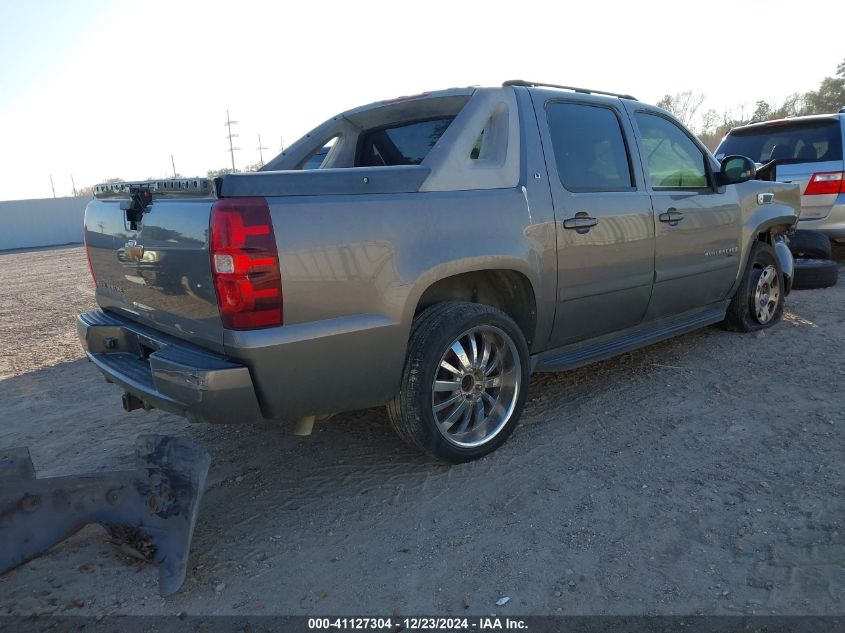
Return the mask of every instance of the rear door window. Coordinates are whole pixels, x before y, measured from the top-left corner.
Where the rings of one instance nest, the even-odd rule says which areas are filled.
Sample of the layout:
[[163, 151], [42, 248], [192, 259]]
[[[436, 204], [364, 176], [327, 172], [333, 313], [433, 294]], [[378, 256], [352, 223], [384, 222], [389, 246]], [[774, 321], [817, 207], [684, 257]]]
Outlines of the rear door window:
[[359, 167], [374, 166], [417, 165], [421, 163], [451, 123], [454, 117], [443, 117], [426, 120], [399, 124], [371, 130], [364, 132], [359, 142], [356, 164]]
[[709, 187], [705, 155], [683, 130], [677, 124], [661, 116], [640, 111], [634, 114], [640, 136], [643, 158], [652, 189], [657, 190], [700, 189]]
[[615, 112], [609, 107], [563, 102], [550, 102], [546, 107], [547, 117], [557, 171], [562, 184], [567, 190], [575, 192], [592, 191], [628, 191], [634, 188], [631, 174], [630, 161], [619, 120]]
[[810, 121], [780, 122], [731, 132], [717, 150], [717, 158], [735, 154], [746, 156], [758, 163], [766, 163], [773, 160], [784, 163], [792, 163], [835, 161], [842, 160], [843, 154], [840, 126], [838, 120], [817, 120]]

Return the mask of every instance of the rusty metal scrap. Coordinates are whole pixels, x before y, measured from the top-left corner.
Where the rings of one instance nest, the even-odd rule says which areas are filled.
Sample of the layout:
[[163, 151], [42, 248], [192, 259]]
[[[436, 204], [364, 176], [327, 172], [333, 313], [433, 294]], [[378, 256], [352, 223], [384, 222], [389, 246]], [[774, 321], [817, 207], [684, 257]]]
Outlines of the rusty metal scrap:
[[136, 466], [134, 470], [116, 471], [37, 479], [28, 448], [0, 450], [0, 574], [36, 557], [90, 523], [101, 523], [109, 532], [112, 541], [124, 554], [156, 564], [159, 568], [159, 589], [162, 596], [174, 594], [184, 582], [191, 540], [210, 463], [210, 456], [206, 451], [182, 439], [158, 435], [142, 435], [137, 438], [135, 450]]

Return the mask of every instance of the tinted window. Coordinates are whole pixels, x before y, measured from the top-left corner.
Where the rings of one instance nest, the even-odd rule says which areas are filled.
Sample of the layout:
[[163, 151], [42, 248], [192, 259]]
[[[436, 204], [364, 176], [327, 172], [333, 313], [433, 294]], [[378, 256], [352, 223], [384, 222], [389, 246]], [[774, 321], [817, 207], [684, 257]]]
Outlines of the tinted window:
[[559, 176], [564, 187], [571, 191], [613, 191], [628, 190], [632, 188], [632, 182], [627, 151], [618, 119], [615, 113], [610, 108], [568, 103], [549, 103], [546, 109], [555, 160]]
[[336, 135], [324, 143], [323, 146], [315, 150], [311, 156], [309, 157], [301, 164], [300, 169], [305, 170], [309, 170], [322, 168], [329, 154], [339, 139]]
[[842, 160], [842, 142], [839, 121], [825, 121], [774, 123], [769, 125], [731, 132], [718, 148], [717, 157], [735, 154], [746, 156], [759, 163], [765, 163], [775, 159], [781, 162], [816, 162]]
[[361, 138], [356, 166], [416, 165], [421, 163], [448, 127], [454, 117], [440, 118], [397, 125], [365, 132]]
[[639, 112], [635, 116], [641, 139], [643, 157], [652, 188], [662, 189], [704, 188], [709, 186], [705, 164], [705, 157], [703, 153], [682, 129], [672, 122], [660, 116]]
[[310, 158], [308, 158], [302, 166], [303, 170], [317, 169], [321, 167], [327, 155], [330, 148], [328, 147], [324, 147], [316, 151]]

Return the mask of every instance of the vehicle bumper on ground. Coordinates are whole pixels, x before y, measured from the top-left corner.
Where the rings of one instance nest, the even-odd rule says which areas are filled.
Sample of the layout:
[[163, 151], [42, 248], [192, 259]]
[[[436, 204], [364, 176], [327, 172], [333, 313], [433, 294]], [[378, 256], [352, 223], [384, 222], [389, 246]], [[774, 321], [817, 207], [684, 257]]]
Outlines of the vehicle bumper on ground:
[[131, 397], [123, 397], [126, 408], [158, 408], [187, 418], [192, 421], [219, 423], [255, 422], [263, 419], [249, 369], [245, 366], [227, 361], [221, 357], [129, 321], [101, 311], [80, 314], [77, 319], [78, 334], [88, 357], [105, 376], [106, 380], [123, 388]]
[[845, 240], [845, 194], [840, 194], [837, 198], [829, 214], [823, 218], [799, 218], [799, 223], [797, 228], [804, 230], [814, 230], [819, 231], [827, 235], [830, 239]]

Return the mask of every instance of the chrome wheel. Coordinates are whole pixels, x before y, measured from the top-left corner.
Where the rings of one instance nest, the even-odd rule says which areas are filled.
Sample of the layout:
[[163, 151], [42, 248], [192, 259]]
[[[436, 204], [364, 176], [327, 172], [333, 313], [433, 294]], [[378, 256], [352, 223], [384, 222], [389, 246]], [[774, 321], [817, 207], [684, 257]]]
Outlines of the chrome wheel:
[[773, 318], [778, 306], [781, 294], [781, 287], [776, 268], [772, 265], [768, 265], [762, 271], [758, 279], [754, 293], [754, 305], [752, 310], [758, 323], [762, 324], [766, 324]]
[[502, 430], [513, 414], [521, 386], [521, 369], [516, 346], [508, 334], [494, 326], [486, 325], [472, 328], [457, 337], [442, 356], [432, 386], [432, 411], [438, 430], [450, 443], [463, 448], [472, 448], [488, 442]]

